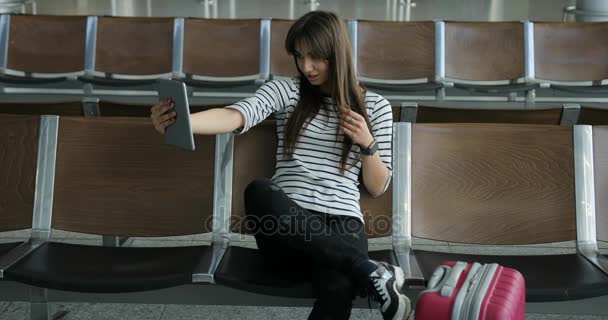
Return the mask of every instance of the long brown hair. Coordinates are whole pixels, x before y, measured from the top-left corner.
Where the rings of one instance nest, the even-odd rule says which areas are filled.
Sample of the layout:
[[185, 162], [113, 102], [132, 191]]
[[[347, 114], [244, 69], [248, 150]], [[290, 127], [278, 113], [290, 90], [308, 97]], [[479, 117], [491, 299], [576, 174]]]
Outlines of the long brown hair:
[[[351, 109], [365, 118], [367, 125], [371, 133], [371, 124], [365, 108], [363, 91], [357, 80], [353, 63], [353, 57], [351, 45], [346, 27], [343, 21], [334, 13], [321, 11], [312, 11], [298, 19], [289, 30], [286, 38], [285, 47], [288, 53], [293, 56], [300, 76], [300, 98], [293, 112], [287, 122], [285, 130], [285, 151], [288, 157], [292, 157], [296, 147], [299, 134], [305, 122], [311, 120], [319, 111], [322, 105], [323, 96], [319, 88], [311, 84], [298, 66], [296, 59], [296, 46], [301, 43], [310, 48], [313, 57], [328, 60], [329, 70], [327, 80], [332, 88], [332, 98], [337, 105]], [[345, 134], [341, 159], [341, 174], [345, 172], [348, 156], [353, 144], [352, 140]]]

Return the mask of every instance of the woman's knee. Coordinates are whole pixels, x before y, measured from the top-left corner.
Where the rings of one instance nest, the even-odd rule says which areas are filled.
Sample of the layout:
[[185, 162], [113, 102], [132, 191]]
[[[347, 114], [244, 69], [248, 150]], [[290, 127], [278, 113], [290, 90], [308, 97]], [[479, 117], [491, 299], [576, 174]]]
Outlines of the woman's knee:
[[245, 190], [245, 202], [250, 203], [256, 200], [262, 200], [263, 202], [264, 195], [268, 193], [269, 191], [273, 190], [272, 188], [277, 186], [269, 179], [263, 178], [258, 178], [249, 183]]

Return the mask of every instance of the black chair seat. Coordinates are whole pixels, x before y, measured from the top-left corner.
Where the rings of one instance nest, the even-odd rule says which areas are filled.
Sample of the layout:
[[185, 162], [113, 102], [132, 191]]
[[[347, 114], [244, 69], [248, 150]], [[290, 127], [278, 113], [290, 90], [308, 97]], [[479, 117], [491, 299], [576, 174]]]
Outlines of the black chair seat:
[[192, 274], [199, 261], [210, 263], [212, 254], [212, 250], [207, 246], [138, 248], [106, 247], [50, 242], [44, 244], [22, 260], [5, 271], [6, 280], [12, 280], [40, 287], [67, 291], [105, 293], [130, 292], [141, 291], [165, 288], [192, 283]]
[[428, 83], [412, 84], [389, 84], [364, 82], [365, 86], [373, 90], [382, 90], [400, 92], [413, 92], [437, 90], [443, 88], [443, 84], [439, 83], [432, 82]]
[[[298, 298], [313, 298], [313, 289], [310, 280], [306, 273], [306, 265], [297, 270], [291, 268], [287, 270], [276, 268], [270, 268], [265, 265], [265, 261], [259, 250], [240, 247], [229, 247], [218, 267], [214, 276], [216, 282], [226, 286], [246, 291], [275, 296]], [[383, 251], [374, 251], [369, 253], [370, 258], [379, 261], [386, 261], [396, 265], [396, 259], [392, 250], [385, 250]]]
[[556, 90], [574, 93], [583, 94], [607, 94], [608, 92], [608, 85], [592, 86], [567, 86], [557, 85], [553, 85], [550, 87]]
[[415, 250], [415, 256], [422, 270], [425, 279], [429, 279], [434, 269], [444, 261], [459, 261], [489, 263], [497, 263], [503, 266], [513, 268], [522, 273], [526, 282], [526, 301], [531, 302], [545, 302], [584, 299], [608, 294], [608, 277], [582, 256], [574, 254], [564, 255], [507, 256], [474, 255], [445, 253]]
[[191, 87], [202, 88], [225, 88], [240, 87], [244, 86], [253, 85], [256, 83], [255, 80], [223, 81], [196, 80], [191, 78], [183, 78], [181, 79], [176, 79], [183, 82], [187, 85]]
[[142, 86], [153, 85], [157, 84], [157, 79], [125, 79], [107, 78], [97, 77], [81, 76], [77, 79], [82, 82], [97, 85], [116, 87]]
[[0, 256], [10, 251], [14, 248], [18, 246], [24, 242], [11, 242], [9, 243], [0, 243]]
[[38, 85], [56, 83], [67, 81], [69, 79], [66, 77], [42, 78], [39, 78], [24, 76], [0, 75], [0, 82], [9, 84], [22, 85]]

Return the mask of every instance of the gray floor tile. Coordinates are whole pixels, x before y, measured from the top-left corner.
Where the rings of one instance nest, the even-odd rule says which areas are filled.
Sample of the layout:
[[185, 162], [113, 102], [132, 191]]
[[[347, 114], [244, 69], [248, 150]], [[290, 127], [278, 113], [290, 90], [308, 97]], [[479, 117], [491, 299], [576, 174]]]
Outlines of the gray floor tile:
[[570, 254], [576, 252], [574, 248], [554, 248], [540, 247], [518, 246], [472, 246], [450, 245], [453, 253], [470, 254], [495, 255], [541, 255], [564, 254]]
[[[310, 312], [311, 308], [301, 307], [267, 307], [245, 306], [188, 306], [168, 305], [161, 320], [212, 320], [230, 320], [234, 319], [253, 320], [305, 320]], [[353, 309], [351, 319], [364, 320], [377, 320], [382, 318], [378, 310], [358, 309]]]
[[[170, 305], [146, 304], [110, 304], [88, 303], [50, 303], [50, 316], [65, 312], [66, 314], [63, 320], [120, 320], [124, 319], [135, 320], [224, 320], [240, 319], [247, 320], [295, 320], [306, 319], [311, 309], [307, 307], [269, 307], [247, 306], [217, 306], [195, 305]], [[29, 320], [29, 303], [21, 302], [0, 302], [0, 320]], [[526, 320], [606, 320], [608, 317], [596, 315], [572, 315], [527, 313]], [[358, 309], [353, 309], [351, 319], [364, 320], [372, 320], [381, 319], [380, 313], [374, 309]]]
[[572, 315], [550, 314], [539, 314], [528, 313], [526, 316], [526, 320], [604, 320], [608, 319], [608, 317], [603, 316], [585, 315]]
[[608, 249], [608, 242], [602, 241], [598, 241], [598, 247], [604, 249]]
[[29, 320], [29, 304], [24, 302], [0, 302], [0, 320]]
[[167, 305], [161, 320], [230, 320], [234, 319], [261, 320], [277, 320], [306, 319], [311, 308], [268, 307], [244, 306], [209, 306], [181, 305]]
[[161, 318], [165, 305], [149, 304], [109, 304], [87, 303], [67, 303], [63, 304], [54, 304], [54, 311], [63, 310], [68, 311], [67, 315], [62, 320], [120, 320], [124, 319], [135, 320], [157, 320]]

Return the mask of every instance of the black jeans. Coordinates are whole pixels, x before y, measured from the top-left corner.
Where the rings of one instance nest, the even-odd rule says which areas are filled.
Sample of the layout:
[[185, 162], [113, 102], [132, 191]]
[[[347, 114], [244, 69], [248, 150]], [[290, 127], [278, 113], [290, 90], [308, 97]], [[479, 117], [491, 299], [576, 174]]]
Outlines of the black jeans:
[[300, 273], [301, 277], [312, 281], [316, 300], [309, 319], [349, 319], [353, 300], [357, 294], [365, 288], [367, 275], [354, 273], [353, 266], [362, 261], [368, 259], [367, 238], [364, 225], [358, 218], [346, 216], [332, 215], [304, 209], [286, 195], [278, 186], [268, 179], [256, 179], [245, 189], [245, 203], [248, 221], [252, 226], [258, 247], [264, 256], [269, 268], [285, 268]]

